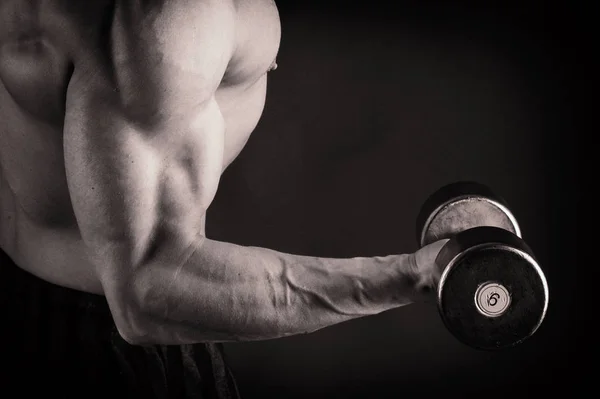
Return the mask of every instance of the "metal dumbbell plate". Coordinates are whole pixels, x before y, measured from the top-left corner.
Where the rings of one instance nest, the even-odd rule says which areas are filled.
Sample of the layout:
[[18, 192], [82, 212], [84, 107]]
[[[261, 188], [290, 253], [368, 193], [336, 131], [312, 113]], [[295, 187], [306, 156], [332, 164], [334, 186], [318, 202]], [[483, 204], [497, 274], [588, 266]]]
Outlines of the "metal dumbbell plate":
[[473, 182], [458, 182], [443, 187], [437, 191], [425, 201], [417, 218], [417, 240], [421, 247], [441, 239], [449, 238], [459, 232], [473, 227], [484, 226], [496, 226], [507, 230], [521, 237], [521, 233], [519, 225], [503, 199], [492, 192], [486, 186]]
[[548, 304], [548, 287], [543, 274], [531, 251], [520, 238], [504, 229], [486, 226], [473, 228], [459, 233], [446, 244], [436, 259], [437, 264], [445, 265], [438, 287], [438, 308], [444, 323], [450, 332], [463, 343], [475, 348], [489, 350], [508, 348], [521, 343], [536, 331], [544, 319]]

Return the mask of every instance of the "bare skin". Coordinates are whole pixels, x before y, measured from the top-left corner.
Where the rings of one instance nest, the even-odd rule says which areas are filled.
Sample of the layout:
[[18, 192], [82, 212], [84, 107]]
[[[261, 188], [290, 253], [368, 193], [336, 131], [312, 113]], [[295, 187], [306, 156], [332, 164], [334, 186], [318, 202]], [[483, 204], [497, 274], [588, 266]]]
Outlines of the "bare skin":
[[258, 121], [264, 107], [267, 76], [276, 59], [281, 33], [277, 9], [271, 0], [90, 1], [85, 3], [61, 0], [1, 0], [0, 5], [0, 227], [0, 247], [22, 268], [51, 283], [105, 296], [122, 337], [132, 344], [167, 344], [268, 339], [307, 332], [430, 298], [440, 275], [434, 260], [443, 242], [436, 242], [414, 253], [365, 258], [331, 259], [292, 255], [266, 249], [213, 241], [204, 234], [205, 213], [214, 198], [222, 172], [239, 154]]

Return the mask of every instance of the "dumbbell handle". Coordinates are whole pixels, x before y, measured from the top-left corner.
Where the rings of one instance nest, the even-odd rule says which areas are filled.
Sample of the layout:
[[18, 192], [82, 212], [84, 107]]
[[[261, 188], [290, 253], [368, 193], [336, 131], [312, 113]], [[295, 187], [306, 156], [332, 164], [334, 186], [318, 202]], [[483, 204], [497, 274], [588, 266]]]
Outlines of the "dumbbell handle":
[[526, 242], [516, 235], [508, 232], [504, 229], [493, 226], [479, 226], [462, 231], [452, 237], [444, 246], [440, 251], [436, 259], [439, 264], [449, 264], [457, 254], [464, 253], [467, 249], [484, 245], [500, 245], [513, 248], [524, 253], [530, 254], [535, 259], [533, 252]]

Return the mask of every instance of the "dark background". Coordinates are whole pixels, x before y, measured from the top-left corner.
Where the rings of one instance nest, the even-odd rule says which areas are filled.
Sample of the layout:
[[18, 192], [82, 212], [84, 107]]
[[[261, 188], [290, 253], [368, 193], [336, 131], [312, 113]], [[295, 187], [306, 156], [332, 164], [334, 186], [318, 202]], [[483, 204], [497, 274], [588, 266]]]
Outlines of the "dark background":
[[414, 305], [334, 326], [312, 334], [262, 342], [227, 344], [226, 349], [244, 398], [360, 398], [433, 397], [443, 393], [463, 397], [469, 393], [486, 397], [529, 396], [562, 388], [575, 389], [591, 374], [578, 357], [581, 305], [577, 291], [581, 267], [577, 260], [578, 142], [582, 127], [579, 105], [587, 71], [582, 49], [587, 32], [574, 7], [522, 4], [514, 7], [468, 6], [456, 3], [363, 2], [299, 1], [295, 3], [278, 2], [282, 24], [282, 39], [277, 70], [271, 73], [265, 113], [244, 151], [225, 173], [216, 199], [208, 213], [207, 232], [211, 238], [247, 245], [261, 246], [291, 253], [332, 257], [370, 256], [416, 251], [415, 218], [424, 199], [441, 185], [460, 180], [475, 180], [489, 185], [508, 202], [519, 221], [525, 238], [544, 268], [550, 287], [550, 304], [546, 320], [535, 335], [519, 347], [500, 353], [479, 352], [459, 343], [445, 330], [434, 306]]

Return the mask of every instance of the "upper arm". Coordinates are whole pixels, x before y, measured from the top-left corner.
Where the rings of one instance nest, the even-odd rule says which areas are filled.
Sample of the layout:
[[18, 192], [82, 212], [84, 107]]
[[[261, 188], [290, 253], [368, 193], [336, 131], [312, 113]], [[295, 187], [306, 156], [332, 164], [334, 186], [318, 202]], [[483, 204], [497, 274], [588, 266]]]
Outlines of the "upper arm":
[[215, 10], [206, 6], [214, 1], [187, 1], [165, 2], [160, 10], [145, 10], [134, 2], [126, 2], [128, 9], [117, 8], [112, 33], [111, 57], [106, 64], [86, 54], [77, 63], [68, 89], [64, 136], [66, 170], [73, 206], [82, 236], [95, 263], [109, 303], [118, 307], [123, 293], [136, 270], [161, 255], [175, 263], [201, 229], [204, 213], [215, 193], [222, 168], [224, 122], [213, 95], [226, 66], [233, 39], [226, 31], [232, 30], [226, 8]]

